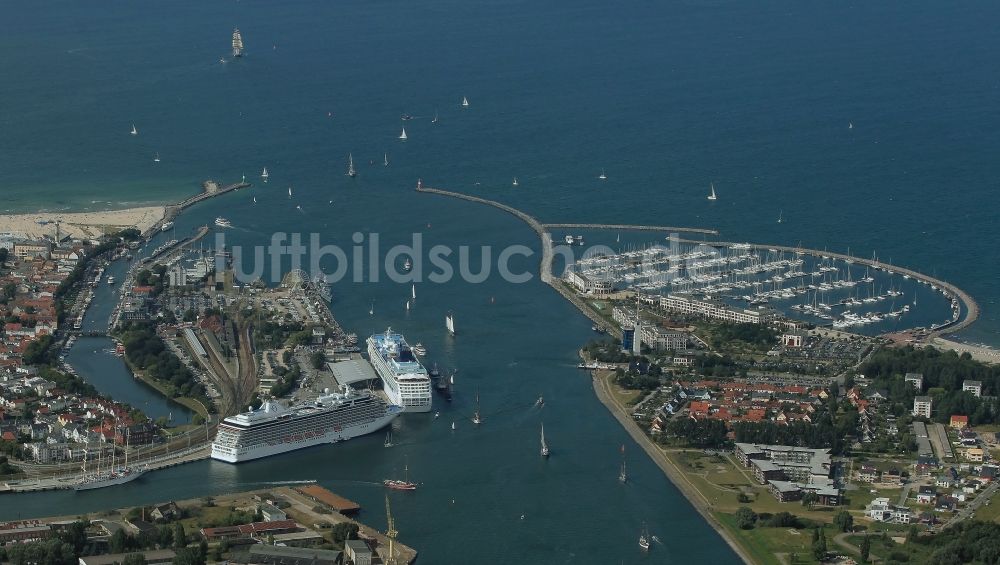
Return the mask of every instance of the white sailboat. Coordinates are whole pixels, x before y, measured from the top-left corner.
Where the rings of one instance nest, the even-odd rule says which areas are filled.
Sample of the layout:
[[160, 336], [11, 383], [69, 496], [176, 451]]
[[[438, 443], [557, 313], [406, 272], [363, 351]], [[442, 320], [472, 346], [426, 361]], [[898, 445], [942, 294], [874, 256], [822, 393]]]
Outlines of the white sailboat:
[[403, 128], [402, 126], [402, 131], [400, 135], [399, 134], [399, 139], [405, 141], [408, 139], [407, 136], [405, 129], [405, 125]]
[[436, 110], [435, 113], [434, 118], [433, 118], [431, 123], [437, 123], [438, 119], [438, 114]]
[[853, 129], [853, 122], [849, 122], [849, 126], [848, 129]]
[[451, 430], [454, 431], [456, 430], [456, 422], [453, 421], [451, 425]]
[[242, 37], [240, 32], [238, 28], [234, 28], [232, 36], [232, 53], [233, 57], [241, 57], [243, 52], [244, 47]]
[[406, 310], [409, 311], [411, 306], [411, 304], [409, 300], [407, 300], [405, 306]]
[[783, 210], [779, 210], [779, 218], [777, 219], [777, 223], [780, 224], [783, 222]]
[[157, 152], [154, 157], [154, 162], [160, 162], [160, 158], [158, 152]]
[[267, 182], [269, 178], [269, 174], [265, 166], [262, 171], [261, 177], [265, 183]]
[[469, 102], [466, 97], [463, 96], [462, 102], [461, 105], [463, 107], [469, 107]]
[[132, 123], [132, 125], [130, 133], [132, 135], [137, 135], [137, 129], [134, 123]]
[[717, 200], [717, 196], [715, 191], [714, 188], [714, 183], [711, 183], [710, 188], [710, 194], [707, 198], [708, 200], [713, 201]]
[[472, 420], [473, 424], [478, 425], [482, 423], [482, 420], [480, 412], [479, 397], [479, 393], [477, 388], [476, 399], [475, 398], [476, 403], [476, 408]]
[[374, 314], [374, 301], [372, 301], [370, 305], [369, 314], [371, 316], [375, 315]]
[[411, 284], [411, 299], [414, 300], [415, 300], [416, 296], [415, 288], [415, 284]]
[[356, 177], [357, 173], [353, 164], [353, 157], [351, 153], [349, 153], [349, 164], [348, 169], [346, 175], [352, 177]]
[[452, 313], [448, 313], [446, 316], [446, 328], [450, 335], [454, 336], [456, 334], [454, 322], [454, 318]]
[[542, 457], [547, 457], [550, 455], [550, 451], [545, 439], [544, 428], [544, 424], [541, 424], [540, 445], [540, 453]]
[[619, 477], [619, 481], [623, 484], [627, 482], [627, 478], [625, 458], [625, 448], [624, 443], [621, 447], [622, 460], [620, 472]]
[[387, 153], [385, 153], [384, 156], [384, 166], [387, 167], [389, 166], [389, 162], [387, 157]]
[[257, 202], [256, 198], [257, 197], [253, 196], [253, 203], [256, 204]]
[[288, 195], [289, 199], [292, 198], [292, 187], [288, 187]]
[[640, 548], [644, 551], [649, 551], [650, 545], [648, 530], [644, 522], [643, 527], [639, 539], [639, 544]]
[[606, 180], [607, 178], [604, 168], [602, 171], [598, 178], [601, 180]]
[[519, 186], [518, 180], [516, 176], [515, 178], [514, 176], [512, 186], [516, 187]]

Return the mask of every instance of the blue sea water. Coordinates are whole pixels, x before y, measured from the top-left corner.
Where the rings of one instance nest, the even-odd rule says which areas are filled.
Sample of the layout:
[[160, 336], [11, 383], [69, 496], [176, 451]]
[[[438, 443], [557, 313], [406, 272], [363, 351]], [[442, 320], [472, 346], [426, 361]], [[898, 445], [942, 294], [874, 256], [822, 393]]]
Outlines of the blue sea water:
[[[417, 177], [432, 186], [483, 195], [523, 208], [543, 220], [663, 224], [715, 228], [727, 239], [803, 246], [878, 257], [944, 278], [970, 292], [983, 306], [983, 317], [961, 337], [997, 344], [997, 169], [1000, 73], [994, 60], [1000, 41], [992, 28], [1000, 7], [992, 2], [941, 3], [669, 2], [456, 2], [197, 2], [182, 0], [170, 3], [72, 2], [8, 6], [0, 26], [0, 73], [5, 77], [0, 108], [0, 210], [89, 209], [172, 202], [197, 191], [206, 177], [235, 182], [245, 173], [256, 187], [201, 204], [176, 220], [179, 234], [223, 214], [235, 223], [226, 240], [247, 245], [267, 243], [272, 231], [318, 232], [326, 241], [349, 244], [352, 232], [379, 232], [385, 242], [404, 242], [416, 231], [440, 243], [501, 246], [511, 242], [537, 247], [533, 233], [498, 211], [412, 192]], [[636, 561], [634, 537], [644, 519], [667, 545], [649, 561], [722, 561], [734, 559], [649, 461], [636, 461], [637, 483], [623, 494], [614, 480], [618, 444], [628, 441], [572, 366], [590, 325], [541, 283], [511, 286], [492, 279], [482, 284], [427, 285], [409, 315], [402, 307], [409, 289], [390, 283], [336, 286], [336, 317], [362, 336], [391, 324], [429, 347], [431, 358], [459, 369], [497, 413], [492, 427], [452, 435], [436, 422], [403, 419], [411, 470], [424, 473], [428, 487], [397, 502], [403, 541], [419, 548], [429, 563], [493, 562], [502, 557], [537, 563]], [[365, 521], [380, 524], [381, 490], [366, 485], [399, 466], [400, 453], [386, 454], [376, 437], [333, 448], [234, 468], [206, 462], [150, 476], [157, 491], [128, 486], [107, 495], [71, 497], [81, 509], [100, 507], [109, 496], [121, 502], [199, 495], [266, 479], [313, 478], [366, 505]], [[542, 417], [526, 408], [540, 391], [548, 398], [545, 421], [555, 455], [546, 465], [537, 461], [535, 430]], [[234, 25], [243, 31], [247, 56], [223, 64]], [[443, 311], [454, 309], [465, 332], [454, 343], [443, 337]], [[458, 419], [468, 411], [472, 390], [466, 388], [442, 419]], [[36, 515], [65, 493], [20, 498]], [[360, 168], [356, 180], [344, 175], [348, 152]], [[272, 175], [268, 185], [255, 182], [264, 165]], [[409, 141], [398, 141], [403, 112]], [[712, 181], [720, 200], [705, 200]]]

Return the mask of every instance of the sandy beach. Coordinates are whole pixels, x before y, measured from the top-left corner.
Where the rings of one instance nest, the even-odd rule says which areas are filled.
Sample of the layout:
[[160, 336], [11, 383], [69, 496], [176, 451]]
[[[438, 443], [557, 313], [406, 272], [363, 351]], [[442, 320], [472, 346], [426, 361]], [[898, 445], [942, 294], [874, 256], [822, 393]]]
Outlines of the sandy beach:
[[11, 234], [18, 237], [37, 238], [45, 235], [54, 236], [57, 222], [62, 236], [69, 235], [76, 238], [94, 238], [104, 234], [132, 227], [144, 232], [164, 218], [165, 206], [143, 207], [94, 212], [44, 212], [24, 214], [0, 215], [0, 234]]
[[942, 350], [955, 350], [958, 354], [969, 353], [973, 359], [986, 363], [1000, 363], [1000, 350], [988, 347], [967, 344], [958, 342], [941, 337], [936, 337], [931, 340], [930, 344]]

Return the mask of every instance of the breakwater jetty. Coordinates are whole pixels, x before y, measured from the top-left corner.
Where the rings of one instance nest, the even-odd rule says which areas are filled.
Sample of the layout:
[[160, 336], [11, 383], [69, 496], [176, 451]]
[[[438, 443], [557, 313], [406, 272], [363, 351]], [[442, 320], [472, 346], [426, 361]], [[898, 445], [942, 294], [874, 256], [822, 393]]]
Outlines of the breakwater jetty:
[[202, 183], [202, 192], [196, 195], [190, 197], [178, 203], [166, 206], [165, 211], [164, 218], [149, 230], [149, 234], [155, 233], [164, 223], [171, 221], [178, 216], [180, 212], [187, 208], [207, 199], [240, 189], [252, 187], [252, 184], [244, 181], [221, 186], [215, 180], [207, 180]]
[[[519, 218], [535, 231], [540, 238], [543, 252], [539, 270], [540, 278], [555, 289], [595, 323], [603, 323], [602, 319], [581, 299], [579, 295], [560, 280], [554, 280], [552, 274], [553, 244], [550, 229], [567, 228], [605, 230], [662, 231], [674, 233], [693, 233], [703, 235], [719, 235], [718, 231], [710, 229], [644, 225], [587, 223], [544, 223], [527, 213], [506, 204], [480, 197], [424, 186], [418, 181], [417, 192], [446, 196], [483, 204], [502, 210]], [[910, 269], [872, 259], [866, 259], [841, 253], [790, 246], [755, 244], [748, 244], [755, 250], [774, 250], [821, 257], [828, 257], [868, 266], [894, 274], [904, 275], [941, 290], [945, 295], [957, 299], [961, 305], [961, 313], [950, 322], [933, 327], [925, 336], [928, 340], [965, 329], [975, 322], [980, 314], [979, 305], [970, 295], [955, 285]], [[697, 240], [679, 237], [679, 242], [721, 247], [734, 245], [738, 242]]]

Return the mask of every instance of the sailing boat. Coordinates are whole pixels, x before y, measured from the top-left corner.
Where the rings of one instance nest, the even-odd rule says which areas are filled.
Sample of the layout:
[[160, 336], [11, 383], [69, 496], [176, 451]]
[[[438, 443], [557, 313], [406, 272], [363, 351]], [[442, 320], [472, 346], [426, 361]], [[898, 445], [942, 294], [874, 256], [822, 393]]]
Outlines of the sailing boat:
[[158, 152], [155, 154], [154, 161], [155, 162], [160, 162], [160, 158]]
[[707, 198], [708, 200], [713, 201], [717, 200], [717, 197], [714, 188], [714, 183], [712, 183], [711, 186], [710, 190], [710, 194]]
[[544, 429], [544, 424], [541, 425], [540, 443], [541, 447], [540, 448], [540, 453], [542, 457], [547, 457], [550, 455], [550, 451], [545, 440]]
[[639, 539], [639, 544], [640, 548], [644, 551], [649, 551], [650, 545], [650, 541], [649, 537], [648, 530], [645, 523], [643, 523], [643, 527]]
[[261, 177], [265, 183], [267, 182], [269, 178], [269, 174], [265, 166], [262, 171]]
[[241, 57], [244, 47], [241, 34], [238, 28], [234, 28], [232, 36], [232, 53], [233, 57]]
[[391, 425], [390, 428], [388, 432], [387, 433], [386, 438], [384, 443], [384, 447], [387, 448], [393, 447]]
[[389, 166], [389, 162], [387, 157], [387, 153], [385, 154], [384, 155], [384, 166], [387, 167]]
[[849, 128], [847, 129], [853, 129], [853, 122], [849, 122]]
[[371, 316], [375, 315], [374, 314], [374, 301], [372, 301], [370, 305], [369, 314]]
[[435, 111], [435, 115], [431, 123], [437, 123], [438, 119], [438, 115], [437, 111]]
[[622, 460], [620, 472], [619, 477], [619, 481], [623, 484], [627, 482], [627, 478], [625, 458], [625, 448], [624, 443], [621, 447]]
[[407, 311], [409, 311], [411, 306], [411, 304], [409, 300], [407, 301], [405, 306]]
[[463, 107], [469, 107], [469, 103], [466, 97], [463, 96], [462, 102], [461, 105]]
[[456, 334], [455, 330], [453, 314], [449, 313], [446, 316], [446, 328], [450, 335], [454, 336]]
[[137, 135], [138, 132], [134, 123], [132, 123], [132, 125], [130, 133], [132, 135]]
[[292, 187], [289, 187], [288, 190], [288, 197], [291, 198], [292, 196]]
[[451, 430], [454, 431], [456, 430], [456, 423], [453, 421], [451, 425]]
[[253, 196], [253, 203], [256, 204], [257, 202], [256, 198], [257, 197]]
[[400, 140], [406, 141], [407, 139], [407, 135], [405, 129], [405, 125], [402, 129], [402, 131], [399, 137]]
[[607, 178], [604, 168], [602, 171], [598, 178], [600, 179], [598, 180], [606, 180]]
[[482, 419], [480, 414], [479, 395], [478, 389], [477, 388], [476, 399], [476, 408], [472, 420], [474, 424], [478, 425], [482, 423]]
[[415, 289], [415, 284], [411, 284], [411, 299], [414, 300], [415, 300], [416, 296]]
[[779, 210], [779, 218], [777, 219], [777, 223], [781, 224], [783, 221], [783, 210]]
[[516, 187], [519, 185], [517, 177], [514, 177], [513, 181], [512, 186]]
[[392, 479], [387, 479], [383, 480], [383, 484], [388, 488], [396, 490], [405, 490], [409, 491], [416, 490], [417, 484], [413, 483], [408, 480], [408, 464], [404, 464], [404, 480]]
[[356, 177], [357, 173], [354, 167], [352, 154], [349, 153], [349, 164], [348, 169], [346, 175], [352, 177]]

